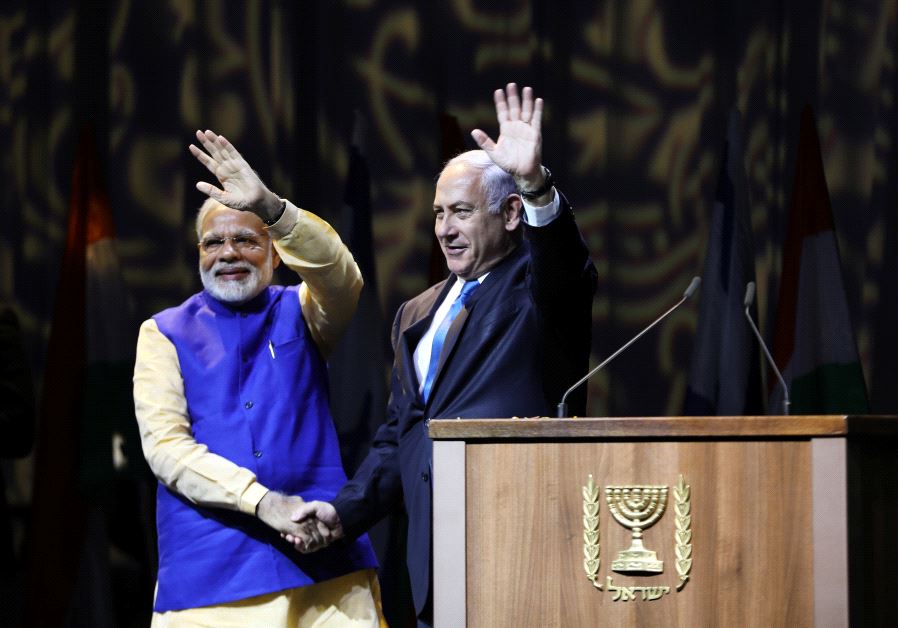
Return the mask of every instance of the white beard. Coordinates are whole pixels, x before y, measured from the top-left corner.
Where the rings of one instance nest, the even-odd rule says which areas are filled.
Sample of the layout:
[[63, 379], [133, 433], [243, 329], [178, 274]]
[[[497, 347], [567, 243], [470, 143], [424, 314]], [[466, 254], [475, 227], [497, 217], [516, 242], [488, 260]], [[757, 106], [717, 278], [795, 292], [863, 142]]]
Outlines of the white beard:
[[[248, 302], [256, 296], [270, 284], [273, 276], [273, 260], [271, 250], [269, 250], [267, 260], [259, 267], [255, 267], [246, 262], [217, 262], [208, 270], [200, 269], [201, 280], [204, 288], [215, 299], [222, 302], [238, 305]], [[225, 280], [215, 276], [217, 271], [226, 268], [247, 270], [249, 274], [240, 280]]]

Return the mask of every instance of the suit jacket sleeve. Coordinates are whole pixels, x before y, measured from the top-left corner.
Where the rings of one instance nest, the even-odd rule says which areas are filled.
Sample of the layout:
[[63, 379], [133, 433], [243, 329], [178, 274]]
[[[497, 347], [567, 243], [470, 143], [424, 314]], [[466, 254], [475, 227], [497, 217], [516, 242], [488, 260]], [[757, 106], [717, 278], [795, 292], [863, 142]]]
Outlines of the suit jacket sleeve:
[[[402, 501], [402, 491], [398, 450], [398, 423], [401, 410], [396, 402], [395, 394], [391, 393], [388, 403], [386, 421], [376, 432], [369, 452], [351, 480], [342, 488], [333, 502], [345, 533], [350, 537], [359, 536], [386, 515]], [[399, 336], [403, 305], [399, 308], [392, 327], [392, 344], [395, 352]], [[395, 364], [391, 376], [391, 391], [399, 384]]]
[[[553, 401], [559, 400], [564, 390], [583, 375], [588, 368], [591, 340], [592, 304], [597, 282], [596, 269], [590, 258], [588, 249], [577, 227], [572, 209], [564, 195], [557, 191], [560, 196], [562, 208], [556, 219], [542, 227], [525, 226], [525, 236], [529, 244], [531, 259], [529, 277], [529, 289], [540, 316], [543, 336], [540, 340], [543, 347], [547, 386], [546, 395]], [[571, 398], [571, 407], [574, 413], [582, 415], [585, 411], [585, 388]]]

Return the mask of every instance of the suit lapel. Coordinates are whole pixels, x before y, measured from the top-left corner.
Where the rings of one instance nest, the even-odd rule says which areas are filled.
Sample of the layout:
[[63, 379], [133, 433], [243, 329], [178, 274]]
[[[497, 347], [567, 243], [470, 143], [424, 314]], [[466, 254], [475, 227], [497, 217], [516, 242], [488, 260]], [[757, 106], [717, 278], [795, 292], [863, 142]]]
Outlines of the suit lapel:
[[418, 298], [408, 303], [402, 314], [400, 322], [400, 338], [397, 349], [402, 358], [401, 374], [405, 381], [416, 390], [420, 387], [414, 365], [414, 352], [418, 344], [430, 325], [436, 310], [442, 302], [455, 280], [454, 274], [441, 284], [436, 284]]
[[[501, 263], [491, 270], [480, 286], [470, 297], [454, 320], [447, 333], [439, 360], [428, 405], [436, 398], [443, 372], [449, 368], [454, 349], [460, 338], [467, 322], [478, 303], [483, 303], [482, 308], [493, 308], [491, 297], [501, 290], [498, 285], [505, 282], [515, 263], [520, 257], [527, 254], [527, 244], [522, 244], [506, 257]], [[437, 305], [442, 302], [441, 298], [436, 301]], [[427, 320], [429, 325], [433, 312]], [[454, 276], [449, 279], [454, 280]]]

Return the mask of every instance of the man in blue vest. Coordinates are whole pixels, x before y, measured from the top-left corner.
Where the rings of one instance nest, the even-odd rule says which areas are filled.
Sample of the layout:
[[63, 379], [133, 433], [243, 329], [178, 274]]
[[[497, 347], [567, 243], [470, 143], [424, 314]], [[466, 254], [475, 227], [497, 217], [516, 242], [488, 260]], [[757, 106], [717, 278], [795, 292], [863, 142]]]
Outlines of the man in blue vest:
[[[438, 178], [433, 204], [434, 228], [451, 276], [400, 306], [393, 327], [394, 361], [386, 423], [376, 432], [369, 455], [333, 502], [308, 502], [293, 515], [297, 522], [311, 517], [329, 525], [336, 537], [354, 538], [403, 502], [409, 517], [407, 562], [419, 627], [432, 625], [431, 554], [431, 476], [432, 444], [427, 434], [427, 423], [440, 419], [550, 415], [566, 389], [587, 371], [591, 336], [591, 304], [598, 277], [567, 200], [555, 187], [551, 175], [541, 162], [543, 102], [528, 87], [520, 94], [513, 82], [493, 94], [501, 134], [495, 142], [479, 128], [471, 134], [482, 150], [465, 152], [449, 161]], [[586, 394], [581, 390], [570, 403], [574, 415], [584, 414]], [[300, 544], [301, 552], [317, 545]]]
[[[221, 189], [203, 181], [196, 187], [208, 196], [196, 219], [202, 292], [144, 322], [140, 330], [134, 376], [134, 399], [145, 457], [160, 483], [157, 495], [159, 566], [152, 626], [381, 626], [375, 557], [365, 536], [309, 556], [298, 553], [280, 537], [289, 533], [302, 548], [328, 543], [331, 531], [312, 522], [293, 523], [288, 515], [306, 500], [331, 500], [345, 481], [335, 429], [328, 409], [326, 357], [354, 312], [362, 281], [357, 265], [332, 228], [321, 219], [272, 194], [224, 136], [197, 131], [203, 150], [191, 144], [190, 151], [219, 181]], [[302, 285], [285, 287], [271, 285], [273, 269], [282, 261], [302, 277]]]

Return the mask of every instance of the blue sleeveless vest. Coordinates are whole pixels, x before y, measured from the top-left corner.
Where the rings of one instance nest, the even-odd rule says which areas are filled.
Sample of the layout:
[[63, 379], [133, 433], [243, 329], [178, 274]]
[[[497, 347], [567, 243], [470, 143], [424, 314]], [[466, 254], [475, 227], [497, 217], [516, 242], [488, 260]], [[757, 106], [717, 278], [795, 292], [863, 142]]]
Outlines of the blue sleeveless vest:
[[[176, 307], [154, 316], [158, 329], [176, 346], [194, 438], [212, 452], [254, 472], [259, 482], [270, 489], [311, 500], [332, 500], [346, 481], [340, 458], [337, 436], [329, 410], [326, 365], [305, 325], [296, 287], [271, 286], [245, 306], [229, 307], [202, 291]], [[155, 610], [159, 612], [219, 604], [318, 582], [377, 565], [367, 537], [339, 543], [313, 554], [301, 555], [257, 518], [230, 510], [197, 506], [160, 484], [157, 494], [157, 520], [159, 555], [158, 585]]]

